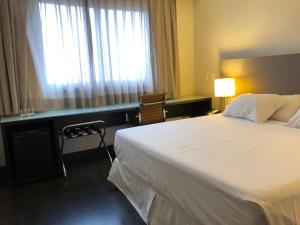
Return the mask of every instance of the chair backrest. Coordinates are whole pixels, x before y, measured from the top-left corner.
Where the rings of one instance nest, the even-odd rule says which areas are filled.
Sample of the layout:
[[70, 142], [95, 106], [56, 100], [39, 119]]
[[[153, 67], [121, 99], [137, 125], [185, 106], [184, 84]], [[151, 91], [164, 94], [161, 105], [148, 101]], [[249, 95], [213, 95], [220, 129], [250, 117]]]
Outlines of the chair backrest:
[[166, 95], [165, 93], [162, 93], [158, 94], [148, 94], [140, 96], [139, 118], [139, 122], [141, 125], [155, 123], [161, 122], [165, 121], [165, 110], [164, 110], [166, 99]]

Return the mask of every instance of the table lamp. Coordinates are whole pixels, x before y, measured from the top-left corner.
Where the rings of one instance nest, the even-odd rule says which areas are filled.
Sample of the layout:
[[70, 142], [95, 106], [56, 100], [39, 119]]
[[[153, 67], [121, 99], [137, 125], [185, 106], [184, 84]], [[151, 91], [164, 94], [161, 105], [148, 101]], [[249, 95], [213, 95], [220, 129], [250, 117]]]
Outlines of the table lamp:
[[[231, 97], [235, 95], [235, 79], [233, 78], [221, 78], [219, 79], [215, 79], [214, 82], [214, 87], [215, 97], [222, 97], [224, 98], [225, 106], [227, 105], [228, 101], [228, 97]], [[226, 107], [221, 107], [221, 111], [222, 110]]]

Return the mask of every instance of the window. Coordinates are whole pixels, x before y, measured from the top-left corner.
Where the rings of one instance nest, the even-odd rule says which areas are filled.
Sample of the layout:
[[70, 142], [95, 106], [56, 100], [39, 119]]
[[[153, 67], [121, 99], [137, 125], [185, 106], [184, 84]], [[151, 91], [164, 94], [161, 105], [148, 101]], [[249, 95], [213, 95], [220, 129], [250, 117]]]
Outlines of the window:
[[[137, 12], [128, 12], [101, 9], [100, 13], [101, 19], [100, 27], [102, 28], [99, 33], [100, 39], [97, 38], [97, 26], [95, 16], [95, 9], [90, 9], [92, 37], [92, 44], [94, 52], [93, 56], [94, 56], [96, 80], [100, 80], [101, 71], [101, 66], [103, 66], [104, 77], [106, 81], [139, 80], [144, 80], [147, 73], [147, 62], [149, 62], [149, 56], [147, 53], [147, 45], [146, 27], [141, 26], [143, 18], [141, 14]], [[101, 55], [104, 61], [101, 62]]]
[[94, 82], [98, 83], [125, 82], [142, 82], [147, 80], [151, 74], [149, 42], [149, 34], [148, 30], [147, 17], [145, 13], [131, 10], [118, 10], [98, 8], [89, 8], [79, 5], [61, 5], [44, 2], [39, 2], [39, 12], [42, 30], [42, 36], [46, 81], [47, 85], [60, 85], [64, 86], [68, 85], [75, 86], [88, 84]]
[[49, 85], [58, 84], [64, 85], [69, 84], [73, 84], [90, 82], [90, 68], [88, 44], [88, 38], [86, 33], [85, 22], [83, 16], [83, 8], [81, 7], [61, 5], [59, 6], [52, 4], [44, 3], [40, 3], [39, 7], [41, 18], [44, 56], [45, 60], [45, 66], [46, 80]]

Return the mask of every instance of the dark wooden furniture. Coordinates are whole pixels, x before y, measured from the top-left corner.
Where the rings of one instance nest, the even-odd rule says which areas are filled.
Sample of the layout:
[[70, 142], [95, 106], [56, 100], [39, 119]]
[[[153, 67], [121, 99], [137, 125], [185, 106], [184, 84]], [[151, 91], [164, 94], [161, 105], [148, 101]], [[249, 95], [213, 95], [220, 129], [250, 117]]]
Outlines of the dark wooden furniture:
[[157, 94], [149, 94], [140, 96], [139, 101], [140, 99], [139, 108], [139, 114], [138, 116], [139, 120], [139, 124], [142, 125], [154, 123], [164, 122], [166, 118], [165, 103], [166, 105], [166, 94], [164, 93], [161, 93]]
[[[58, 110], [39, 113], [32, 116], [17, 116], [1, 118], [1, 126], [7, 167], [12, 183], [16, 184], [64, 174], [59, 152], [59, 133], [66, 125], [77, 123], [84, 123], [92, 121], [101, 120], [105, 121], [107, 127], [129, 124], [136, 124], [137, 120], [136, 116], [139, 109], [139, 103], [132, 103], [128, 104], [123, 104], [81, 109]], [[200, 96], [195, 96], [178, 99], [167, 100], [166, 105], [166, 110], [168, 111], [167, 118], [186, 116], [192, 117], [206, 115], [211, 109], [211, 98]]]

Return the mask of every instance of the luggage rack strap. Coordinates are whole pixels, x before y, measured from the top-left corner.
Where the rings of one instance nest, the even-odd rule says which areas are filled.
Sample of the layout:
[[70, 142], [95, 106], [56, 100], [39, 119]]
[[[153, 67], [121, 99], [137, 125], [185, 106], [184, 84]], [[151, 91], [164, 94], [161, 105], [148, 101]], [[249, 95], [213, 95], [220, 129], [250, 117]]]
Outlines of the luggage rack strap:
[[96, 121], [94, 121], [82, 123], [68, 125], [64, 127], [60, 133], [61, 134], [63, 139], [70, 139], [85, 136], [99, 134], [105, 133], [106, 126], [104, 121], [100, 120]]

